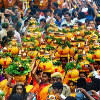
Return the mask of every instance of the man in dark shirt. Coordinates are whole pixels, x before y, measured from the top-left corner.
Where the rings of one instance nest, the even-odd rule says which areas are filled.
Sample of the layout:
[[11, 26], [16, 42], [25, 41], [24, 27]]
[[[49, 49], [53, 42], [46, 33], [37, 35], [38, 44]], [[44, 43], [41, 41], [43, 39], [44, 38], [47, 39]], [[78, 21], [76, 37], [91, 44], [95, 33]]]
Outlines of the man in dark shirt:
[[57, 2], [53, 2], [52, 5], [53, 10], [54, 8], [54, 15], [59, 12], [60, 13], [62, 13], [62, 10], [58, 8], [58, 3]]

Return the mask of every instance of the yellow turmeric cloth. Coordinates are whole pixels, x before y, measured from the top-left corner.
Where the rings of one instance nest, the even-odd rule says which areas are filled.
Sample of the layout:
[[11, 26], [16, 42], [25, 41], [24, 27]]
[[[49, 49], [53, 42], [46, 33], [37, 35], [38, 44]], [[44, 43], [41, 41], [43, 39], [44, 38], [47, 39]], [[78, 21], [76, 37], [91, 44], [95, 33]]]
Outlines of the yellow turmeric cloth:
[[8, 82], [6, 78], [5, 80], [1, 81], [0, 84], [0, 90], [1, 90], [5, 93], [5, 97], [8, 97], [10, 94], [12, 90], [12, 88], [10, 88], [7, 86], [7, 82]]

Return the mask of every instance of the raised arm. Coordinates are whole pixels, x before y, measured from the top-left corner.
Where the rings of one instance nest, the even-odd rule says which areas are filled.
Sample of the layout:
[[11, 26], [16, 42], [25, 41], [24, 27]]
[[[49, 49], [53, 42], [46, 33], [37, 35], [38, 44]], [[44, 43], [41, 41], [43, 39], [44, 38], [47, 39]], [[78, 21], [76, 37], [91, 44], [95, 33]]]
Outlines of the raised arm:
[[12, 88], [16, 85], [12, 83], [11, 83], [13, 78], [11, 77], [8, 78], [7, 86], [11, 88]]
[[32, 72], [32, 76], [34, 77], [37, 82], [38, 84], [39, 82], [39, 78], [37, 74], [36, 73], [38, 67], [40, 63], [40, 61], [39, 61], [35, 68], [34, 68]]

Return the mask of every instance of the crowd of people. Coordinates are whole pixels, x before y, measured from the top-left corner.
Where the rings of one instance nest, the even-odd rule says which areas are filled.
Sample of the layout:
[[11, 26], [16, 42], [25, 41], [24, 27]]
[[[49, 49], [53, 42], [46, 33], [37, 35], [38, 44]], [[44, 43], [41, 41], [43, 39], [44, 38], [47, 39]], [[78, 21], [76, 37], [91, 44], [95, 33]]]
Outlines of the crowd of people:
[[[50, 24], [53, 23], [59, 28], [57, 29], [61, 29], [64, 27], [71, 27], [71, 28], [75, 25], [82, 26], [80, 25], [85, 25], [85, 27], [96, 30], [100, 33], [100, 1], [98, 0], [66, 0], [63, 4], [61, 9], [59, 6], [58, 2], [52, 2], [51, 8], [47, 8], [43, 10], [39, 9], [37, 5], [34, 4], [34, 1], [30, 1], [29, 4], [29, 8], [25, 9], [21, 12], [18, 11], [20, 11], [18, 6], [16, 4], [15, 6], [11, 8], [5, 9], [4, 8], [0, 9], [0, 52], [2, 52], [2, 49], [6, 46], [7, 46], [9, 41], [11, 41], [11, 39], [17, 39], [17, 43], [21, 44], [22, 42], [22, 37], [27, 36], [29, 31], [30, 21], [30, 20], [34, 19], [37, 23], [39, 28], [43, 29], [42, 33], [42, 37], [44, 34], [48, 35], [47, 30]], [[38, 70], [38, 67], [40, 63], [36, 64], [37, 63], [35, 57], [32, 61], [31, 70], [31, 81], [29, 81], [30, 76], [28, 75], [27, 74], [26, 79], [23, 84], [18, 84], [13, 78], [10, 74], [6, 73], [4, 69], [3, 70], [0, 75], [0, 93], [1, 95], [4, 91], [4, 96], [0, 95], [0, 100], [100, 100], [100, 63], [99, 61], [95, 61], [95, 63], [87, 65], [89, 66], [89, 72], [93, 76], [89, 77], [88, 76], [86, 72], [80, 72], [77, 81], [73, 81], [71, 80], [67, 82], [69, 83], [64, 84], [64, 79], [66, 75], [63, 75], [59, 72], [52, 73], [41, 71], [43, 70]], [[69, 62], [67, 57], [62, 57], [60, 58], [62, 69], [64, 70], [65, 64]], [[43, 39], [40, 38], [40, 42], [42, 45]], [[2, 69], [2, 66], [0, 66], [0, 69]]]

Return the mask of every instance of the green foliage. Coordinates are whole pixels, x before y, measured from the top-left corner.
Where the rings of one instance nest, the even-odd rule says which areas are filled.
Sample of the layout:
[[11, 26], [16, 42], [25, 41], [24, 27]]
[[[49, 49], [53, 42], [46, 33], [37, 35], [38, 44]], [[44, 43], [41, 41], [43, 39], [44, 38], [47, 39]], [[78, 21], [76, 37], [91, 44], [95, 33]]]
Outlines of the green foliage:
[[96, 30], [95, 33], [98, 37], [100, 35]]
[[68, 70], [71, 70], [75, 68], [79, 70], [82, 69], [80, 65], [81, 64], [76, 64], [76, 66], [74, 62], [72, 62], [68, 63], [70, 62], [66, 63], [65, 68], [65, 72], [66, 74]]
[[35, 37], [31, 37], [30, 40], [32, 42], [36, 41], [35, 40]]
[[91, 35], [91, 33], [92, 32], [88, 31], [83, 32], [86, 34], [84, 35]]
[[25, 37], [23, 37], [22, 40], [24, 42], [29, 42], [29, 40]]
[[[11, 75], [13, 76], [14, 75], [24, 75], [28, 74], [31, 70], [29, 67], [29, 64], [31, 60], [30, 61], [30, 57], [27, 57], [27, 60], [20, 60], [22, 59], [18, 57], [14, 57], [14, 59], [12, 63], [10, 64], [8, 68], [6, 68], [6, 72]], [[20, 67], [19, 68], [19, 66], [20, 66]]]
[[48, 59], [47, 59], [42, 56], [40, 59], [40, 61], [44, 63], [50, 60]]
[[31, 26], [35, 23], [33, 22], [31, 22], [30, 21], [29, 26]]
[[93, 50], [89, 50], [89, 52], [87, 53], [94, 54], [94, 51]]
[[50, 32], [54, 32], [54, 30], [52, 29], [47, 30]]
[[42, 28], [36, 28], [36, 29], [32, 31], [34, 32], [41, 32], [46, 31]]
[[50, 51], [50, 50], [54, 50], [55, 48], [48, 44], [47, 43], [45, 50]]
[[77, 63], [82, 60], [83, 60], [82, 54], [78, 54], [77, 61]]
[[0, 69], [0, 75], [2, 73], [2, 69]]
[[54, 64], [52, 65], [59, 66], [61, 65], [61, 62], [59, 61], [57, 61], [52, 63]]
[[0, 94], [1, 100], [3, 100], [3, 98], [5, 95], [5, 93], [4, 92], [0, 90]]
[[57, 38], [56, 41], [56, 43], [60, 46], [63, 44], [61, 39], [59, 38]]
[[7, 53], [0, 52], [0, 57], [4, 57], [2, 58], [7, 57], [11, 57], [12, 56], [11, 52], [5, 52]]
[[94, 40], [90, 39], [89, 44], [93, 44]]
[[100, 43], [100, 38], [96, 41]]
[[86, 58], [90, 63], [94, 63], [95, 61], [87, 57]]

